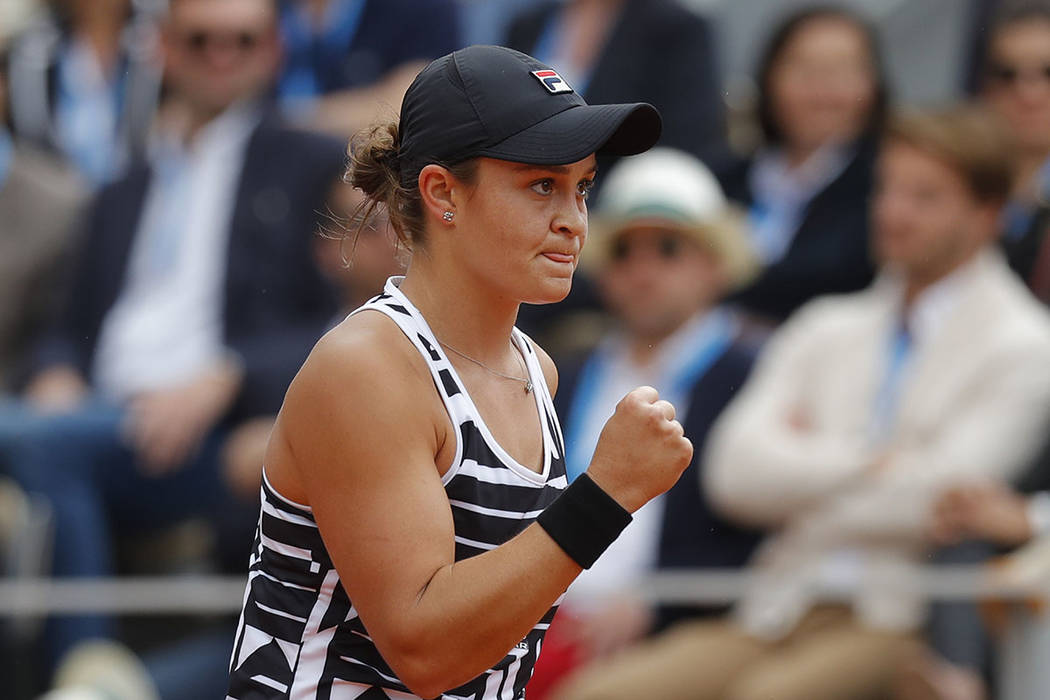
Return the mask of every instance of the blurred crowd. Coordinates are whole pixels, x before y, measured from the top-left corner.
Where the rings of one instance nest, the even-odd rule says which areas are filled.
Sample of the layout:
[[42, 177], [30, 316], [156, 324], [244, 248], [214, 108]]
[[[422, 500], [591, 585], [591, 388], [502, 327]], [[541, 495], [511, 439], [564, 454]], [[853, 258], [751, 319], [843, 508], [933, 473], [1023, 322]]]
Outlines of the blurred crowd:
[[[671, 492], [645, 506], [605, 556], [573, 584], [545, 642], [529, 700], [698, 699], [978, 700], [995, 696], [995, 630], [975, 603], [934, 604], [900, 582], [925, 563], [984, 563], [1050, 538], [1050, 50], [1050, 1], [959, 0], [951, 11], [966, 14], [952, 105], [919, 105], [896, 102], [882, 54], [893, 47], [861, 4], [777, 7], [754, 40], [752, 100], [727, 100], [720, 26], [708, 3], [653, 0], [4, 0], [0, 14], [0, 565], [5, 580], [244, 572], [255, 529], [265, 445], [286, 387], [318, 337], [410, 263], [384, 219], [354, 220], [361, 195], [343, 182], [348, 138], [374, 121], [394, 115], [412, 78], [429, 61], [474, 40], [508, 45], [554, 66], [590, 103], [651, 101], [664, 115], [662, 143], [648, 154], [601, 164], [586, 247], [571, 297], [554, 307], [523, 307], [518, 324], [560, 359], [559, 405], [571, 479], [586, 469], [602, 426], [623, 393], [647, 383], [673, 402], [695, 448], [694, 462]], [[0, 621], [0, 695], [11, 698], [181, 700], [224, 697], [235, 619], [219, 616], [133, 620], [95, 614]], [[733, 607], [651, 606], [637, 594], [637, 583], [653, 572], [685, 568], [747, 570], [751, 581]], [[851, 590], [850, 603], [828, 603], [821, 590]]]

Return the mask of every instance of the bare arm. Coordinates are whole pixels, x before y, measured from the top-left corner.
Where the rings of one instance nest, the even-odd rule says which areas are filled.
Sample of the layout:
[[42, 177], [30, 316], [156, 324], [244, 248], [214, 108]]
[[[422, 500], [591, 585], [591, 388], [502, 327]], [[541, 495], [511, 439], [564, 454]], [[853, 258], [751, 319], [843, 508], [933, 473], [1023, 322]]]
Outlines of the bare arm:
[[[436, 461], [446, 435], [447, 418], [431, 402], [421, 401], [422, 391], [433, 392], [432, 381], [421, 359], [401, 350], [394, 335], [371, 321], [346, 334], [341, 328], [321, 341], [289, 391], [281, 421], [299, 478], [343, 584], [380, 652], [405, 684], [422, 697], [431, 697], [470, 680], [498, 662], [536, 623], [582, 569], [535, 523], [506, 544], [478, 556], [455, 563], [453, 522]], [[691, 453], [678, 425], [667, 420], [660, 402], [637, 395], [626, 400], [610, 424], [614, 435], [592, 465], [592, 478], [630, 511], [670, 486], [687, 464]], [[641, 484], [637, 472], [648, 474]]]

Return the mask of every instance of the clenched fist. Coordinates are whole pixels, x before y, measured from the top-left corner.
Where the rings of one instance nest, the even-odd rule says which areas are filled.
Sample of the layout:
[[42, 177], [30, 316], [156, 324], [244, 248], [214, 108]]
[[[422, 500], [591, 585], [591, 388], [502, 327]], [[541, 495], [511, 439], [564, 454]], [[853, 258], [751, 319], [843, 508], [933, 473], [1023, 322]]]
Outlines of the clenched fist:
[[682, 426], [675, 418], [675, 410], [672, 404], [659, 398], [658, 392], [652, 387], [642, 386], [628, 393], [618, 404], [614, 414], [604, 426], [587, 473], [604, 490], [630, 512], [634, 512], [648, 501], [671, 488], [691, 461], [693, 450], [691, 442], [685, 437]]

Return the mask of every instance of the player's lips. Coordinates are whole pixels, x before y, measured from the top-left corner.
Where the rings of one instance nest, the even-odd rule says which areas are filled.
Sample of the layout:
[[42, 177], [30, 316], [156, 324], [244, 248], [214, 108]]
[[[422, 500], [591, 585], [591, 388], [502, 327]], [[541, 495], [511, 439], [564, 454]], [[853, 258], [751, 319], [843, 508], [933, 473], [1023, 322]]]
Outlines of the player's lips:
[[572, 253], [548, 252], [544, 252], [543, 255], [554, 262], [570, 264], [575, 263], [576, 255]]

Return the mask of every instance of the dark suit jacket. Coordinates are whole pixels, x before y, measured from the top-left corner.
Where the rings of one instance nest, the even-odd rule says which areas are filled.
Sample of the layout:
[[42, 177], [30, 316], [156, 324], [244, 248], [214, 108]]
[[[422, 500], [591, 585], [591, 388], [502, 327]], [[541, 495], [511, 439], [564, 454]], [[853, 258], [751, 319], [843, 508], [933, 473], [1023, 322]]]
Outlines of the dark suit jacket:
[[1043, 442], [1042, 447], [1027, 469], [1018, 477], [1014, 485], [1020, 491], [1028, 494], [1045, 491], [1050, 491], [1050, 438]]
[[[368, 86], [383, 78], [391, 70], [406, 63], [416, 61], [430, 61], [460, 48], [458, 6], [451, 0], [366, 0], [357, 28], [342, 60], [338, 61], [314, 60], [314, 67], [321, 91], [325, 93]], [[285, 10], [292, 4], [291, 0], [286, 0], [281, 4]]]
[[[784, 257], [763, 271], [755, 281], [734, 295], [730, 301], [748, 312], [775, 322], [783, 321], [794, 311], [812, 298], [827, 294], [857, 291], [869, 285], [874, 275], [869, 246], [869, 199], [873, 184], [873, 171], [877, 150], [877, 140], [865, 137], [858, 145], [856, 155], [843, 172], [812, 200], [805, 210], [800, 227]], [[746, 207], [754, 202], [749, 183], [749, 173], [753, 160], [747, 159], [719, 175], [728, 198]]]
[[[225, 344], [244, 359], [245, 375], [242, 389], [229, 417], [234, 420], [278, 411], [288, 384], [336, 309], [334, 295], [313, 263], [313, 237], [331, 185], [343, 169], [343, 144], [328, 138], [289, 129], [267, 119], [254, 130], [247, 147], [232, 218], [226, 264], [222, 318]], [[143, 164], [133, 167], [125, 177], [102, 189], [93, 202], [72, 276], [69, 298], [55, 326], [38, 347], [35, 365], [37, 371], [59, 364], [72, 364], [88, 376], [103, 320], [121, 292], [132, 245], [149, 187], [150, 169]]]
[[[592, 104], [645, 101], [657, 106], [663, 118], [663, 134], [659, 144], [685, 150], [711, 163], [720, 162], [726, 155], [725, 115], [712, 33], [706, 21], [674, 0], [627, 0], [597, 61], [585, 91], [585, 99]], [[531, 54], [550, 20], [558, 10], [560, 2], [541, 2], [512, 21], [506, 40], [506, 46]]]
[[[745, 565], [761, 538], [761, 532], [740, 527], [723, 519], [708, 502], [701, 490], [702, 457], [709, 430], [737, 391], [745, 382], [755, 358], [756, 350], [738, 342], [729, 347], [720, 358], [713, 363], [692, 388], [684, 426], [685, 435], [694, 445], [693, 461], [667, 494], [656, 565], [662, 569], [687, 568], [737, 568]], [[564, 420], [568, 415], [574, 399], [584, 361], [569, 364], [561, 374], [555, 404], [559, 416]], [[722, 609], [673, 607], [660, 610], [659, 628], [687, 616], [717, 612]]]
[[[1047, 243], [1047, 237], [1050, 232], [1050, 204], [1041, 203], [1034, 210], [1027, 228], [1019, 238], [1014, 240], [1003, 238], [1001, 244], [1010, 265], [1027, 284], [1031, 284], [1036, 264], [1043, 248]], [[1043, 303], [1050, 303], [1050, 299], [1043, 298]]]

